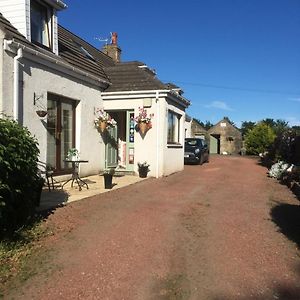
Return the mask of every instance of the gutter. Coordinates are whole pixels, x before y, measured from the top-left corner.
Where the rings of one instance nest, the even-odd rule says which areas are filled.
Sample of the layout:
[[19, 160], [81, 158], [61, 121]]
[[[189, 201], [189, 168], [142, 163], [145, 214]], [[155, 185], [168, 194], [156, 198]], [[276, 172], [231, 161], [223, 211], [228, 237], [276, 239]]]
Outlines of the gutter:
[[159, 161], [160, 143], [160, 135], [161, 137], [160, 130], [160, 108], [159, 97], [159, 93], [160, 92], [156, 91], [156, 95], [155, 99], [156, 103], [157, 123], [157, 134], [156, 132], [157, 138], [156, 157], [156, 178], [159, 178]]
[[17, 54], [14, 58], [14, 76], [13, 95], [13, 119], [16, 121], [18, 121], [19, 117], [19, 104], [20, 98], [19, 100], [20, 90], [20, 82], [19, 77], [20, 72], [19, 67], [20, 63], [20, 59], [23, 58], [23, 52], [22, 48], [20, 48], [17, 50]]
[[[11, 50], [14, 49], [18, 49], [20, 48], [25, 52], [30, 54], [33, 55], [33, 58], [36, 57], [42, 58], [41, 59], [52, 63], [52, 65], [47, 64], [43, 64], [47, 66], [57, 70], [59, 65], [60, 66], [72, 72], [69, 73], [74, 73], [77, 75], [79, 75], [101, 84], [103, 85], [103, 88], [105, 88], [110, 85], [111, 85], [111, 83], [94, 75], [93, 75], [73, 66], [63, 61], [51, 56], [26, 46], [18, 42], [17, 43], [14, 39], [12, 40], [4, 40], [4, 50], [13, 52], [15, 53], [16, 52]], [[28, 59], [30, 59], [29, 56]]]
[[53, 7], [58, 10], [61, 10], [67, 8], [67, 6], [63, 1], [59, 0], [45, 0], [45, 2]]
[[143, 90], [139, 91], [129, 91], [103, 92], [101, 93], [103, 100], [124, 99], [132, 98], [132, 94], [137, 96], [137, 98], [142, 98], [146, 96], [151, 97], [149, 96], [156, 97], [156, 93], [159, 93], [161, 97], [167, 97], [169, 96], [173, 100], [179, 104], [184, 105], [182, 106], [188, 107], [191, 103], [190, 101], [174, 92], [173, 90]]

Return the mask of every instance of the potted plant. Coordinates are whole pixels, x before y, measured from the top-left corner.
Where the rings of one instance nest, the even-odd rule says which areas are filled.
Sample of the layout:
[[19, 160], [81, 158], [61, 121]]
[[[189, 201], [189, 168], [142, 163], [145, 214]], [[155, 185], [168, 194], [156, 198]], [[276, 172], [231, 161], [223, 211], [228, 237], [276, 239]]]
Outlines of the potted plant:
[[97, 109], [96, 112], [96, 117], [94, 121], [94, 124], [96, 128], [102, 132], [103, 132], [106, 130], [107, 126], [114, 126], [116, 125], [116, 121], [106, 112], [102, 109]]
[[103, 174], [104, 178], [104, 185], [105, 189], [111, 189], [112, 187], [112, 179], [115, 171], [114, 168], [110, 168], [105, 170], [104, 170]]
[[72, 161], [76, 161], [79, 160], [79, 151], [75, 148], [70, 148], [67, 153], [67, 159]]
[[155, 114], [147, 114], [147, 110], [145, 108], [141, 107], [139, 107], [139, 112], [138, 114], [135, 118], [135, 120], [139, 129], [142, 134], [145, 134], [152, 126], [151, 120], [154, 115]]
[[146, 178], [149, 171], [150, 171], [149, 166], [150, 166], [146, 161], [142, 163], [138, 162], [138, 167], [139, 177], [142, 178]]

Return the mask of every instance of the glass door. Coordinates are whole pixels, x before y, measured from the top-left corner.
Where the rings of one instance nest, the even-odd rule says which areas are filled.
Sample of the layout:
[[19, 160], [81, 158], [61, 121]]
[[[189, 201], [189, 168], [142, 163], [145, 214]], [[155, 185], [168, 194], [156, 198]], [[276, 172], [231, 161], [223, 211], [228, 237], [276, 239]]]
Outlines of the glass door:
[[75, 147], [75, 101], [71, 101], [62, 97], [54, 95], [49, 95], [47, 103], [47, 163], [54, 167], [56, 174], [62, 174], [70, 171], [70, 164], [65, 163], [64, 161], [67, 155], [68, 150]]

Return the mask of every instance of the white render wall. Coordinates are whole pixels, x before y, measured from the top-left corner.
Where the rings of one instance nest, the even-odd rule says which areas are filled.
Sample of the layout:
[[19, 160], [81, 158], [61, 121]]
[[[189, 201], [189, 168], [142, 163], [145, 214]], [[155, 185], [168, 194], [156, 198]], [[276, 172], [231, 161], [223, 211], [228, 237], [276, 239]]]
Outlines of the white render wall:
[[[180, 171], [184, 170], [184, 132], [185, 112], [178, 105], [171, 101], [166, 101], [166, 116], [169, 110], [174, 112], [181, 116], [180, 119], [180, 123], [179, 144], [174, 145], [172, 144], [168, 144], [165, 152], [164, 153], [164, 169], [165, 175], [174, 173]], [[166, 144], [167, 144], [167, 126], [164, 131]], [[167, 121], [165, 124], [167, 125]]]
[[[135, 131], [134, 141], [135, 154], [134, 161], [135, 159], [134, 168], [135, 172], [138, 172], [138, 168], [137, 163], [147, 161], [150, 165], [150, 169], [149, 176], [158, 177], [165, 176], [183, 170], [184, 165], [183, 162], [184, 155], [183, 148], [168, 148], [167, 141], [168, 109], [172, 109], [178, 114], [183, 115], [182, 119], [184, 119], [184, 112], [177, 107], [176, 106], [168, 105], [165, 97], [161, 97], [157, 99], [153, 96], [151, 107], [145, 107], [148, 115], [152, 113], [155, 115], [152, 119], [152, 128], [148, 131], [143, 138], [140, 133]], [[134, 110], [136, 116], [138, 113], [138, 108], [144, 105], [144, 99], [149, 99], [149, 97], [145, 98], [135, 98], [132, 95], [132, 98], [124, 99], [104, 99], [103, 104], [105, 110]], [[181, 127], [183, 133], [183, 122]]]
[[[19, 121], [29, 129], [32, 134], [38, 139], [40, 151], [40, 160], [46, 161], [47, 137], [45, 126], [46, 117], [44, 120], [37, 116], [36, 111], [40, 106], [47, 107], [47, 93], [51, 93], [70, 98], [79, 101], [76, 110], [76, 147], [80, 152], [80, 158], [89, 160], [89, 163], [81, 165], [80, 173], [82, 176], [96, 174], [104, 168], [105, 149], [101, 136], [95, 128], [93, 123], [95, 107], [102, 107], [102, 102], [100, 88], [95, 85], [89, 84], [58, 71], [52, 69], [26, 58], [22, 58], [21, 62], [24, 68], [20, 67], [20, 80], [23, 81], [23, 103], [20, 107]], [[3, 84], [1, 93], [4, 104], [4, 113], [11, 116], [13, 115], [12, 107], [13, 97], [13, 55], [4, 51], [4, 58], [3, 73], [6, 74], [3, 80]], [[34, 106], [34, 93], [40, 98], [36, 106]]]

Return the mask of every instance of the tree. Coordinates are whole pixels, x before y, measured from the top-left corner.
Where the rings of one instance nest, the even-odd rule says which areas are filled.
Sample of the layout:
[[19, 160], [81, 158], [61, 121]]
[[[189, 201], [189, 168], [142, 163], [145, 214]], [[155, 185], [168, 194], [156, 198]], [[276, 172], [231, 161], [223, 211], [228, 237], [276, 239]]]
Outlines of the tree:
[[228, 118], [230, 117], [225, 116], [223, 119], [227, 121], [232, 125], [235, 126], [235, 123]]
[[245, 136], [249, 130], [253, 129], [256, 123], [251, 121], [243, 121], [241, 127], [241, 132], [243, 137], [245, 137]]
[[205, 125], [204, 123], [204, 127], [207, 131], [208, 130], [212, 127], [214, 126], [211, 122], [206, 120]]
[[267, 119], [262, 120], [262, 122], [271, 127], [275, 133], [277, 135], [278, 135], [282, 134], [285, 130], [289, 128], [288, 123], [288, 122], [282, 119], [278, 119], [276, 120], [269, 118], [265, 118]]
[[275, 125], [273, 129], [274, 129], [275, 133], [277, 136], [283, 134], [288, 128], [289, 130], [289, 126], [287, 121], [281, 119], [277, 119], [275, 123]]
[[209, 130], [212, 126], [213, 128], [213, 124], [209, 121], [206, 120], [205, 123], [201, 121], [198, 119], [193, 119], [201, 125], [201, 126], [207, 130]]
[[272, 128], [264, 122], [261, 122], [256, 125], [252, 129], [248, 131], [245, 137], [245, 141], [246, 149], [247, 153], [250, 154], [258, 155], [259, 153], [263, 153], [268, 150], [274, 141], [276, 137], [276, 136]]

